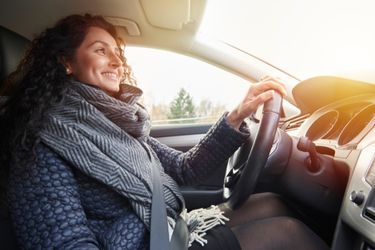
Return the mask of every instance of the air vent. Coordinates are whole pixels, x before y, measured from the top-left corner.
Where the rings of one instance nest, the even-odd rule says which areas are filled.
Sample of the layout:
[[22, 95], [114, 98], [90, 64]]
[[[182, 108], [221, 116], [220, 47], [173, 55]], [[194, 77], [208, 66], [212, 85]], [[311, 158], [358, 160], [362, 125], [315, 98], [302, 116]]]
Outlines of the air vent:
[[375, 223], [375, 189], [373, 188], [372, 188], [369, 195], [368, 194], [368, 198], [363, 210], [363, 216], [368, 219], [374, 223]]
[[375, 222], [375, 208], [373, 207], [366, 207], [364, 212], [364, 216], [374, 222]]
[[280, 128], [286, 131], [289, 131], [294, 130], [300, 127], [305, 120], [311, 115], [309, 114], [303, 114], [305, 115], [295, 116], [293, 117], [285, 120], [281, 120], [280, 123]]

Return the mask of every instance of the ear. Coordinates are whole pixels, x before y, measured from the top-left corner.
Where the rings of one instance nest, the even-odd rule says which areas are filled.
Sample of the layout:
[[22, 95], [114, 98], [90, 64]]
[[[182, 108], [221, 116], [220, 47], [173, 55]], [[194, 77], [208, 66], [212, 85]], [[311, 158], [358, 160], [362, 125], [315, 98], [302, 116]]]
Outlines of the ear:
[[67, 75], [71, 75], [73, 72], [72, 63], [71, 65], [70, 59], [69, 61], [66, 57], [62, 57], [61, 56], [60, 61], [65, 68], [66, 72]]

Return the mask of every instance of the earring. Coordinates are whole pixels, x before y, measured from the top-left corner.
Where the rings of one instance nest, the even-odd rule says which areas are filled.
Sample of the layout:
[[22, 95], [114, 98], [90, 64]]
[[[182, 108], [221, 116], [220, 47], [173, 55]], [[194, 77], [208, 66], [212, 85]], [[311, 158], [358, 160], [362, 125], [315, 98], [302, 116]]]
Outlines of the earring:
[[66, 68], [66, 73], [67, 75], [71, 74], [71, 70], [68, 68]]

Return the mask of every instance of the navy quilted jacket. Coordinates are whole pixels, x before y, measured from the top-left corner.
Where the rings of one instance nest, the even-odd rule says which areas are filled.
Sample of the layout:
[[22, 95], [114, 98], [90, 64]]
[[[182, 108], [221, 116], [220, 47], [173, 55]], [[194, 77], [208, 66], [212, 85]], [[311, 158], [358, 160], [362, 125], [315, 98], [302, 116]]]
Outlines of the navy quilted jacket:
[[[149, 233], [142, 222], [132, 210], [126, 199], [108, 187], [85, 175], [75, 168], [65, 162], [55, 153], [45, 145], [39, 144], [36, 150], [36, 159], [32, 162], [21, 159], [20, 164], [11, 166], [8, 195], [13, 226], [20, 246], [24, 249], [147, 249], [149, 242]], [[186, 153], [174, 150], [152, 138], [148, 138], [148, 143], [158, 156], [166, 172], [180, 184], [191, 184], [203, 178], [229, 157], [248, 136], [246, 130], [241, 133], [234, 129], [227, 123], [224, 115], [210, 130], [200, 143]]]

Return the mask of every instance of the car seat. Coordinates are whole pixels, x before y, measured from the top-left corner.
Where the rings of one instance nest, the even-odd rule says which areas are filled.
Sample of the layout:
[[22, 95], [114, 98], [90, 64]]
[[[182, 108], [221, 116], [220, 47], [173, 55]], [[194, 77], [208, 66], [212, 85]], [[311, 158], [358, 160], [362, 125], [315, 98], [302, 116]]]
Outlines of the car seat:
[[[29, 40], [25, 38], [2, 26], [0, 26], [0, 86], [1, 88], [6, 78], [11, 72], [15, 70], [18, 64], [22, 58], [30, 42]], [[6, 177], [4, 166], [0, 166], [0, 248], [9, 250], [18, 249], [13, 231], [9, 214], [9, 210], [7, 206], [6, 195], [7, 175]]]

